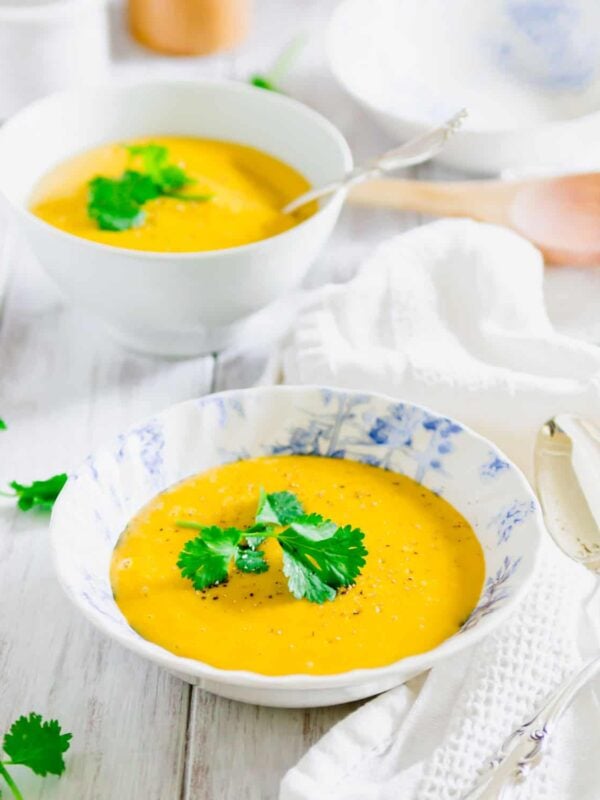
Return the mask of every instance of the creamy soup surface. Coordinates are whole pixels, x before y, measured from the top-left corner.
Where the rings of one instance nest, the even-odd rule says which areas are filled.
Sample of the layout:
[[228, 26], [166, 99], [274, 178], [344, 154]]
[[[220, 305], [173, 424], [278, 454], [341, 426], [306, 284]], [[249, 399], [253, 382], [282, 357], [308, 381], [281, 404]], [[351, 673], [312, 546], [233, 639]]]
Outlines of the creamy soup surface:
[[[143, 138], [105, 145], [75, 156], [57, 166], [40, 181], [31, 198], [30, 207], [34, 214], [54, 226], [74, 235], [105, 244], [136, 250], [167, 252], [191, 252], [222, 249], [251, 243], [273, 236], [291, 228], [314, 213], [317, 207], [314, 203], [292, 215], [283, 215], [280, 210], [287, 202], [311, 187], [306, 179], [291, 166], [257, 149], [229, 142], [177, 136]], [[95, 221], [88, 216], [89, 181], [98, 176], [117, 178], [133, 165], [126, 146], [151, 144], [167, 147], [170, 162], [182, 168], [195, 182], [184, 188], [183, 193], [212, 196], [208, 202], [185, 201], [171, 197], [159, 197], [144, 204], [145, 221], [138, 227], [122, 231], [101, 230]]]
[[[131, 521], [114, 550], [110, 576], [116, 601], [131, 626], [144, 637], [175, 653], [226, 669], [241, 669], [272, 675], [300, 673], [327, 674], [358, 668], [377, 667], [432, 648], [457, 632], [478, 601], [484, 576], [484, 560], [480, 544], [468, 522], [449, 503], [410, 479], [373, 466], [345, 460], [308, 456], [279, 456], [246, 460], [222, 466], [186, 480], [156, 497]], [[365, 532], [366, 563], [356, 583], [322, 606], [292, 597], [281, 569], [281, 549], [272, 539], [263, 545], [271, 568], [264, 574], [244, 574], [233, 570], [227, 583], [199, 593], [175, 566], [181, 548], [195, 533], [175, 526], [176, 519], [188, 519], [208, 525], [247, 527], [253, 522], [260, 486], [270, 492], [286, 490], [296, 493], [307, 511], [318, 513], [342, 525], [358, 526]]]

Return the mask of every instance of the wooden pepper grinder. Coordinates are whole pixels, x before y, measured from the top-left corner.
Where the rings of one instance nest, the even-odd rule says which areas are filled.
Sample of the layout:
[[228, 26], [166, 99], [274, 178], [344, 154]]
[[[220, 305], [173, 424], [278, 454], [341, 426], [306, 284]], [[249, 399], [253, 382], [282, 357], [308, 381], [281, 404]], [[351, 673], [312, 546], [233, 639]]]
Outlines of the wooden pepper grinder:
[[152, 49], [169, 55], [204, 55], [234, 47], [246, 37], [249, 28], [252, 0], [128, 0], [129, 23], [132, 34], [143, 44]]

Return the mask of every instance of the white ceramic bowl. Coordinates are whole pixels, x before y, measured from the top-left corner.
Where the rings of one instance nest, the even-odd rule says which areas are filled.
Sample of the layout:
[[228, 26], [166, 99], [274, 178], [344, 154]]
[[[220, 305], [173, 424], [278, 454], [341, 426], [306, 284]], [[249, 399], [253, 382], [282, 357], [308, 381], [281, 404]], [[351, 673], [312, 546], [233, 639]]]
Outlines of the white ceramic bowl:
[[452, 167], [478, 172], [499, 172], [505, 169], [572, 163], [573, 156], [596, 152], [600, 131], [600, 64], [597, 55], [600, 44], [600, 4], [595, 0], [574, 0], [546, 5], [538, 0], [405, 0], [344, 0], [334, 12], [328, 31], [328, 53], [332, 71], [342, 85], [396, 141], [403, 140], [445, 120], [465, 106], [470, 114], [461, 131], [450, 140], [438, 159]]
[[0, 129], [0, 188], [17, 214], [21, 227], [42, 264], [69, 298], [105, 322], [113, 334], [129, 347], [158, 354], [182, 356], [221, 349], [242, 336], [243, 320], [299, 285], [336, 223], [343, 198], [340, 194], [323, 203], [315, 215], [284, 233], [253, 244], [211, 252], [173, 254], [138, 252], [88, 241], [59, 230], [33, 216], [26, 207], [33, 188], [45, 172], [69, 156], [101, 144], [146, 135], [180, 134], [234, 141], [262, 149], [295, 167], [314, 185], [338, 178], [353, 165], [350, 151], [342, 135], [320, 115], [290, 98], [239, 83], [216, 81], [159, 82], [88, 89], [57, 94], [29, 106]]
[[[340, 703], [372, 695], [399, 684], [480, 639], [505, 618], [522, 593], [532, 573], [542, 528], [540, 512], [525, 478], [492, 444], [455, 422], [423, 408], [379, 395], [314, 387], [271, 387], [221, 393], [177, 405], [128, 431], [90, 457], [69, 480], [57, 502], [52, 516], [51, 536], [59, 579], [71, 600], [103, 633], [182, 678], [214, 693], [242, 701], [275, 706], [306, 707]], [[155, 494], [186, 477], [222, 463], [249, 457], [280, 453], [328, 455], [373, 463], [409, 476], [442, 495], [468, 519], [482, 544], [486, 562], [486, 578], [480, 601], [460, 632], [433, 650], [380, 668], [356, 670], [328, 676], [294, 675], [275, 677], [248, 672], [218, 669], [201, 662], [180, 657], [148, 641], [131, 629], [114, 601], [109, 578], [109, 566], [114, 545], [130, 518]]]

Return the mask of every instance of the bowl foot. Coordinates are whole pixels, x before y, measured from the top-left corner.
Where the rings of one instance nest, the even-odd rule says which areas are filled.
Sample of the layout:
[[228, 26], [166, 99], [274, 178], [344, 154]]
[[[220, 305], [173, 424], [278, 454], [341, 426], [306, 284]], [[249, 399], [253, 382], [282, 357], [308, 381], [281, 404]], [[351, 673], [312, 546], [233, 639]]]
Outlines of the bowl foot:
[[166, 331], [162, 332], [148, 329], [119, 328], [102, 323], [109, 335], [127, 349], [140, 353], [176, 359], [213, 354], [235, 345], [240, 339], [240, 330], [244, 325], [238, 322], [232, 326], [210, 329], [181, 332]]
[[[338, 705], [369, 698], [400, 685], [414, 677], [423, 670], [412, 670], [412, 671], [349, 686], [328, 688], [278, 689], [234, 685], [203, 679], [191, 682], [206, 691], [225, 698], [249, 704], [271, 707], [290, 708], [312, 708]], [[169, 670], [173, 674], [186, 681], [190, 682], [189, 676]]]

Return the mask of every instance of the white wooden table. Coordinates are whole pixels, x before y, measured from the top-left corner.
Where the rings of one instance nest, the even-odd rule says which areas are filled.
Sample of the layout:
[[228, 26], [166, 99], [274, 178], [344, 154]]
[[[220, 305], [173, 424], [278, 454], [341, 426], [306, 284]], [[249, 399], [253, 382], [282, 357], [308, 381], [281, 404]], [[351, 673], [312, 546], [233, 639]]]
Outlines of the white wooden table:
[[[19, 715], [33, 710], [58, 718], [73, 737], [66, 774], [60, 779], [38, 779], [18, 770], [27, 799], [98, 800], [276, 800], [280, 776], [333, 724], [349, 712], [349, 706], [317, 710], [278, 710], [248, 706], [213, 697], [170, 676], [105, 639], [64, 598], [53, 575], [45, 517], [18, 512], [10, 502], [0, 506], [0, 734]], [[24, 482], [72, 468], [101, 441], [169, 404], [224, 388], [252, 384], [261, 365], [257, 357], [226, 354], [176, 361], [147, 358], [122, 350], [79, 311], [67, 306], [21, 245], [8, 258], [15, 270], [0, 328], [0, 416], [7, 420], [10, 430], [0, 434], [0, 484], [14, 478]], [[263, 70], [298, 29], [310, 32], [310, 43], [289, 86], [291, 93], [322, 111], [344, 130], [358, 158], [374, 154], [390, 143], [336, 85], [325, 70], [323, 52], [324, 23], [335, 2], [329, 0], [257, 0], [257, 26], [249, 43], [235, 54], [203, 60], [168, 61], [145, 54], [117, 31], [114, 54], [120, 71], [129, 74], [184, 74], [245, 78], [252, 70]], [[348, 279], [381, 239], [421, 222], [416, 216], [347, 209], [327, 250], [311, 273], [309, 285]], [[600, 342], [600, 273], [549, 273], [549, 306], [563, 329], [582, 332]], [[445, 175], [438, 167], [421, 168], [421, 175]]]

